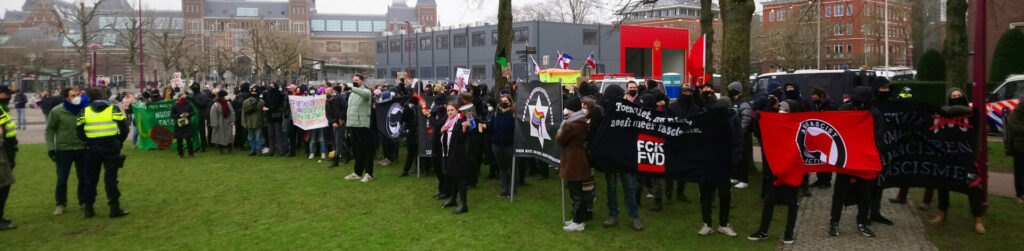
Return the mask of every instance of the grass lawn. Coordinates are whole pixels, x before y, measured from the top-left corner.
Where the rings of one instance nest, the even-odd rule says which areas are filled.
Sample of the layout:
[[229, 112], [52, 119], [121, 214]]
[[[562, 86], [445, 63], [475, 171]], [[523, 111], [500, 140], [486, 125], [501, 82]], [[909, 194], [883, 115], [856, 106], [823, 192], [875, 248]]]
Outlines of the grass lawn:
[[[70, 248], [87, 250], [200, 249], [490, 249], [553, 249], [562, 250], [603, 249], [648, 249], [665, 250], [707, 247], [716, 250], [773, 250], [780, 239], [786, 210], [778, 210], [768, 241], [752, 242], [743, 238], [755, 230], [761, 212], [757, 181], [745, 190], [734, 190], [732, 224], [741, 236], [732, 238], [720, 234], [704, 237], [695, 234], [701, 225], [698, 204], [674, 203], [662, 212], [654, 213], [646, 210], [653, 201], [647, 198], [640, 214], [648, 228], [641, 233], [628, 229], [624, 201], [620, 199], [620, 226], [604, 229], [600, 225], [607, 211], [603, 173], [598, 175], [599, 199], [595, 208], [595, 218], [583, 233], [567, 233], [561, 230], [560, 183], [555, 174], [547, 180], [528, 179], [529, 186], [521, 188], [515, 203], [497, 198], [498, 184], [494, 181], [483, 181], [480, 187], [470, 191], [469, 213], [458, 216], [438, 207], [442, 202], [430, 198], [436, 187], [436, 178], [397, 177], [401, 170], [397, 165], [377, 169], [376, 181], [366, 184], [342, 179], [351, 172], [351, 165], [333, 169], [304, 158], [249, 157], [238, 151], [229, 156], [219, 156], [216, 151], [199, 154], [196, 159], [179, 160], [173, 151], [146, 151], [127, 149], [128, 165], [120, 172], [123, 206], [133, 214], [121, 219], [106, 219], [105, 195], [101, 187], [96, 204], [97, 218], [83, 219], [75, 197], [77, 180], [72, 176], [69, 186], [69, 207], [66, 215], [52, 216], [55, 177], [54, 164], [46, 157], [44, 144], [22, 145], [15, 171], [18, 182], [12, 189], [6, 213], [20, 228], [0, 233], [3, 250], [61, 250]], [[1010, 223], [1024, 219], [1020, 211], [991, 219], [993, 234], [999, 229], [998, 218]], [[989, 234], [985, 240], [1006, 240], [1011, 232], [1007, 227], [1003, 235]], [[696, 202], [698, 189], [691, 182], [686, 194]], [[961, 226], [960, 214], [954, 214], [950, 222]], [[961, 201], [954, 200], [957, 210], [966, 210]], [[972, 233], [960, 238], [975, 238]], [[1020, 234], [1020, 223], [1014, 232]]]
[[989, 162], [988, 166], [990, 172], [1013, 173], [1013, 161], [1011, 156], [1007, 156], [1005, 153], [1004, 142], [997, 142], [989, 141], [988, 144], [988, 158]]
[[[1020, 250], [1024, 245], [1024, 205], [1017, 204], [1014, 199], [995, 196], [988, 196], [989, 206], [985, 215], [985, 223], [987, 234], [979, 235], [974, 232], [974, 218], [971, 214], [966, 195], [953, 192], [950, 196], [950, 208], [945, 225], [933, 226], [927, 222], [937, 211], [937, 196], [932, 203], [932, 209], [926, 212], [916, 211], [925, 222], [930, 238], [940, 250]], [[918, 203], [922, 197], [924, 189], [912, 189], [910, 195]]]

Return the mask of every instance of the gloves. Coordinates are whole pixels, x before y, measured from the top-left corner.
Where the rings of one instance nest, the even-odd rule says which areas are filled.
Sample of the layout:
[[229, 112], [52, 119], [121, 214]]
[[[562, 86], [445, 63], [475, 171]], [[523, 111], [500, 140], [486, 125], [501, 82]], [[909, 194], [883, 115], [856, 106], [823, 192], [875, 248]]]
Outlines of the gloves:
[[54, 150], [49, 150], [48, 153], [49, 158], [53, 161], [56, 161], [56, 154]]

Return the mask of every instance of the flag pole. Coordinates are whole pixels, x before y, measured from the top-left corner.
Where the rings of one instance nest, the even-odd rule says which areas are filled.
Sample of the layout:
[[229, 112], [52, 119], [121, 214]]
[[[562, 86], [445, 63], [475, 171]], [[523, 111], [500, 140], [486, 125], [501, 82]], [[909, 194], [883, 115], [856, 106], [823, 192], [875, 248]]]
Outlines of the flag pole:
[[513, 156], [512, 161], [511, 175], [510, 188], [511, 188], [510, 195], [510, 202], [514, 202], [516, 182], [516, 175], [515, 177], [516, 171], [516, 158], [517, 157]]

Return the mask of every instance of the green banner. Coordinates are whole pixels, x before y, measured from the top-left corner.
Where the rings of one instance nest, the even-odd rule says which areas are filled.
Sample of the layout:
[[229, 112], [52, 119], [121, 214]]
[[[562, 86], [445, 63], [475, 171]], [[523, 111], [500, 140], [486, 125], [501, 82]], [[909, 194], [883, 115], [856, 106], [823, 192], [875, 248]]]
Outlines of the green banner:
[[[158, 149], [165, 149], [177, 146], [173, 136], [175, 119], [171, 117], [171, 109], [177, 100], [167, 100], [163, 101], [148, 103], [138, 102], [132, 103], [132, 110], [139, 137], [139, 148], [147, 150]], [[201, 143], [200, 135], [197, 126], [193, 126], [193, 147], [198, 147]], [[190, 119], [192, 125], [199, 125], [199, 118], [198, 113], [194, 112]], [[189, 102], [195, 111], [199, 111], [193, 103]]]

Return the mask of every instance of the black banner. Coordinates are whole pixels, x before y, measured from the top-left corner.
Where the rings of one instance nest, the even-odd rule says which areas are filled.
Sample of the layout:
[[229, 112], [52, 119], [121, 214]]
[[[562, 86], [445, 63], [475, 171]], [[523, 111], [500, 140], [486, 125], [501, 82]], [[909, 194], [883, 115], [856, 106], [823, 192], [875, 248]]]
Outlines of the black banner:
[[[432, 156], [432, 149], [433, 145], [431, 141], [433, 132], [430, 126], [430, 117], [424, 116], [418, 112], [416, 113], [417, 123], [418, 149], [418, 155], [424, 157]], [[423, 103], [428, 111], [434, 108], [436, 104], [434, 104], [435, 96], [421, 96]], [[417, 110], [422, 109], [421, 107], [417, 106]]]
[[591, 144], [591, 153], [601, 169], [625, 172], [636, 172], [677, 177], [686, 179], [713, 182], [727, 182], [731, 163], [733, 141], [729, 121], [729, 111], [724, 109], [716, 109], [688, 118], [676, 118], [665, 113], [642, 108], [638, 105], [626, 102], [616, 102], [605, 108], [605, 117]]
[[406, 124], [403, 117], [406, 110], [404, 106], [407, 104], [408, 97], [401, 97], [382, 103], [377, 103], [374, 110], [376, 122], [376, 128], [381, 136], [382, 140], [386, 140], [390, 142], [397, 142], [405, 133]]
[[936, 107], [925, 104], [896, 103], [878, 106], [885, 120], [886, 127], [882, 132], [878, 145], [883, 167], [879, 177], [881, 185], [885, 187], [935, 187], [964, 192], [970, 189], [980, 189], [979, 177], [975, 163], [976, 122], [978, 117], [969, 115], [952, 115]]
[[559, 164], [561, 149], [554, 140], [563, 118], [563, 103], [561, 93], [561, 85], [557, 83], [542, 83], [535, 81], [531, 82], [518, 84], [516, 100], [515, 126], [514, 155], [518, 157], [533, 157], [551, 164]]

